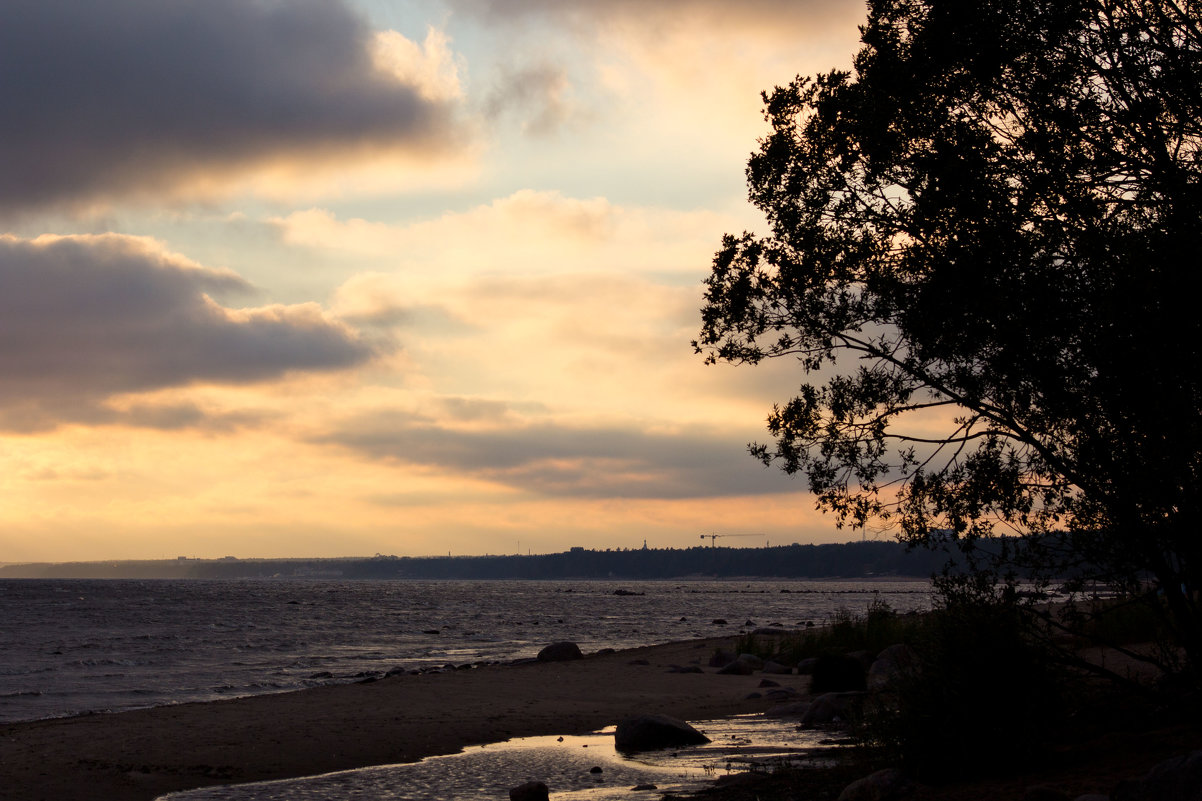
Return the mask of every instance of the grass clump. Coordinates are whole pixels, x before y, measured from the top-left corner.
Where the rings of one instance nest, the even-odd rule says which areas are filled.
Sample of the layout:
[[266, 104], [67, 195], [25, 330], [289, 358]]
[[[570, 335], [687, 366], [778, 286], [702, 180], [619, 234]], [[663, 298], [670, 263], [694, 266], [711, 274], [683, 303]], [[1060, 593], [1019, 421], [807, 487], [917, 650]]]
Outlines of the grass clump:
[[884, 600], [874, 599], [861, 615], [844, 609], [836, 611], [827, 625], [794, 635], [761, 635], [747, 634], [739, 637], [735, 645], [737, 653], [752, 653], [763, 659], [791, 665], [808, 658], [842, 656], [849, 653], [865, 651], [874, 654], [893, 644], [913, 641], [924, 624], [924, 616], [917, 614], [900, 615]]

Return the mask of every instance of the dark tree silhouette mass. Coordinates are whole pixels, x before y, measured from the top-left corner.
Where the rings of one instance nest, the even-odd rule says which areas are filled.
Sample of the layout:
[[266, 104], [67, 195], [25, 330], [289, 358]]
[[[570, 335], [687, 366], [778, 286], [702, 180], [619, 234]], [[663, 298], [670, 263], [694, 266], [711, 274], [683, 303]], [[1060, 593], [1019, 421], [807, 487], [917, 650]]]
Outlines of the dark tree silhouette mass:
[[982, 0], [978, 2], [873, 0], [852, 71], [801, 78], [764, 95], [770, 131], [747, 166], [750, 199], [768, 217], [768, 235], [726, 235], [708, 279], [701, 333], [694, 346], [710, 360], [752, 364], [774, 357], [798, 358], [806, 378], [797, 396], [772, 411], [767, 423], [774, 443], [751, 446], [759, 458], [805, 476], [819, 503], [843, 525], [893, 527], [906, 542], [952, 541], [972, 552], [988, 552], [1027, 577], [1101, 583], [1128, 596], [1147, 598], [1195, 669], [1202, 665], [1199, 538], [1200, 320], [1192, 280], [1202, 264], [1202, 3], [1191, 0]]

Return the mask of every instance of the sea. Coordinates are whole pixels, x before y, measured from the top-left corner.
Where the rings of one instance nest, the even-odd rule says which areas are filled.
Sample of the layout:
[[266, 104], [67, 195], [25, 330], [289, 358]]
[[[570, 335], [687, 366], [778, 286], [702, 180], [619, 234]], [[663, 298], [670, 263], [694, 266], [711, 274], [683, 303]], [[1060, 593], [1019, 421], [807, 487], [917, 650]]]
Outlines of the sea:
[[[900, 613], [930, 608], [929, 582], [876, 580], [464, 581], [273, 579], [199, 580], [86, 580], [0, 579], [0, 722], [14, 722], [244, 696], [359, 681], [397, 671], [430, 671], [529, 659], [550, 642], [573, 641], [586, 653], [746, 632], [762, 627], [798, 628], [825, 623], [842, 613], [863, 614], [873, 602], [885, 602]], [[387, 797], [373, 783], [393, 775], [371, 769], [323, 779], [337, 788], [325, 796], [317, 779], [305, 779], [305, 787], [251, 786], [179, 794], [181, 800], [225, 799]], [[424, 761], [425, 769], [465, 776], [458, 798], [470, 798], [472, 764], [491, 776], [490, 759], [520, 764], [521, 759], [570, 764], [552, 754], [568, 753], [557, 739], [554, 744], [498, 743], [488, 752]], [[745, 736], [736, 721], [710, 722], [735, 741]], [[692, 763], [696, 773], [720, 757], [699, 751]], [[611, 775], [636, 769], [611, 753]], [[401, 786], [416, 787], [423, 781], [410, 765]], [[583, 787], [579, 798], [604, 799], [604, 789]], [[599, 759], [604, 750], [595, 743], [589, 759]], [[637, 768], [651, 775], [664, 766]], [[348, 796], [345, 782], [360, 788]]]

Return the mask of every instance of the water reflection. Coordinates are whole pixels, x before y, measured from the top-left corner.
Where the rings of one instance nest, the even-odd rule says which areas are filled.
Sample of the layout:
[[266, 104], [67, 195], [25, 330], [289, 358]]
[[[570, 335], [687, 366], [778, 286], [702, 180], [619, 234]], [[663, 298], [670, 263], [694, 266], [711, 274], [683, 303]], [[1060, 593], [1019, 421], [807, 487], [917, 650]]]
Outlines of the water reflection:
[[[531, 737], [469, 748], [459, 754], [429, 758], [416, 763], [373, 767], [296, 779], [207, 788], [170, 794], [156, 801], [344, 801], [348, 799], [390, 799], [416, 801], [435, 798], [459, 801], [490, 801], [507, 798], [509, 789], [526, 781], [539, 780], [547, 784], [555, 798], [600, 801], [612, 799], [658, 799], [664, 791], [677, 793], [700, 789], [705, 783], [728, 773], [768, 769], [780, 763], [801, 764], [822, 761], [833, 746], [824, 745], [824, 733], [797, 730], [795, 723], [752, 715], [692, 723], [713, 741], [703, 746], [644, 753], [630, 759], [615, 752], [612, 727], [588, 735]], [[633, 791], [637, 785], [655, 785], [655, 789]]]

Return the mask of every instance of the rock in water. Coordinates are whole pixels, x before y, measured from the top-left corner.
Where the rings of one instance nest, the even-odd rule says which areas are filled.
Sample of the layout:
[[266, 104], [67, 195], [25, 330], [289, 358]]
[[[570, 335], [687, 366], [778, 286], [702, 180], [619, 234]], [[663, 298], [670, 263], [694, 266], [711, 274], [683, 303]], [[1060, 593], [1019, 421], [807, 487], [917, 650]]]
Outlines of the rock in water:
[[509, 794], [510, 801], [549, 801], [549, 791], [547, 785], [540, 781], [530, 781], [510, 789]]
[[762, 714], [767, 717], [802, 719], [808, 712], [812, 703], [803, 701], [796, 702], [786, 703], [779, 704], [770, 708]]
[[800, 724], [803, 728], [812, 728], [832, 725], [839, 721], [847, 721], [854, 715], [864, 696], [864, 692], [843, 692], [823, 694], [814, 699], [801, 719]]
[[556, 642], [545, 647], [538, 653], [537, 658], [539, 662], [552, 662], [576, 660], [584, 657], [576, 643], [572, 642]]
[[615, 745], [618, 750], [629, 753], [678, 746], [704, 744], [710, 742], [709, 738], [685, 722], [665, 715], [642, 715], [621, 721], [616, 727], [615, 736]]

